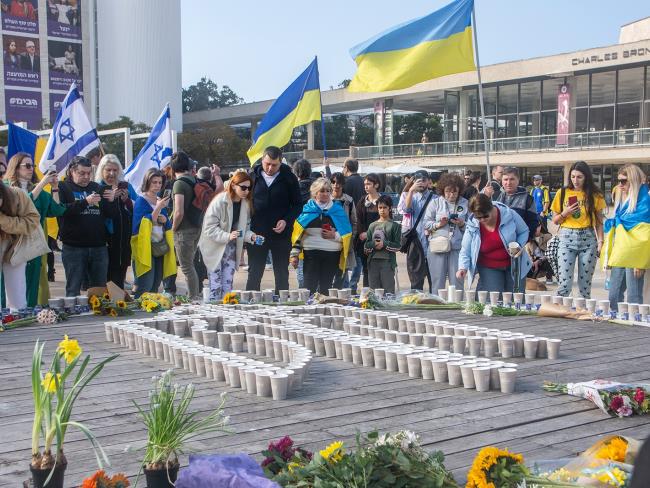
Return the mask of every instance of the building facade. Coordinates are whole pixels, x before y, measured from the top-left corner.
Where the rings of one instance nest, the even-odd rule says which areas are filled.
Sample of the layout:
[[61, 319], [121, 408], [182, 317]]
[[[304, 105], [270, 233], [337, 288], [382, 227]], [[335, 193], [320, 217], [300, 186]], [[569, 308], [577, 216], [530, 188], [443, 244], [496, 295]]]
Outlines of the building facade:
[[[604, 190], [610, 189], [616, 165], [632, 162], [639, 164], [650, 174], [650, 17], [621, 27], [619, 44], [574, 52], [485, 66], [482, 71], [486, 131], [492, 164], [514, 164], [524, 169], [524, 179], [540, 172], [553, 186], [560, 186], [569, 165], [580, 158], [589, 163]], [[343, 89], [322, 92], [323, 113], [357, 113], [363, 109], [375, 114], [375, 129], [384, 132], [376, 136], [377, 146], [350, 147], [347, 154], [375, 164], [409, 162], [433, 168], [459, 167], [480, 169], [486, 162], [476, 71], [431, 80], [405, 90], [376, 94], [350, 93]], [[392, 145], [392, 114], [424, 111], [440, 115], [444, 129], [442, 143]], [[273, 101], [265, 101], [184, 115], [184, 126], [191, 127], [202, 123], [219, 121], [231, 124], [251, 123], [254, 127]]]
[[36, 130], [51, 125], [72, 82], [76, 82], [83, 95], [87, 110], [94, 123], [113, 121], [123, 114], [138, 122], [153, 124], [166, 102], [170, 102], [175, 128], [181, 129], [181, 105], [180, 0], [141, 0], [134, 2], [123, 0], [0, 0], [3, 56], [3, 75], [0, 80], [0, 120], [26, 123], [28, 128]]

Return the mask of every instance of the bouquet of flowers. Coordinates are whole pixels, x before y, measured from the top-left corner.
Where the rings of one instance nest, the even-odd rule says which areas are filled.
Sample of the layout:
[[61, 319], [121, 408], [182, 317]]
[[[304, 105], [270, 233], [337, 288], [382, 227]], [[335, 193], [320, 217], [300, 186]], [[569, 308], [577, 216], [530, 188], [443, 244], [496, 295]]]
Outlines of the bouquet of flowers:
[[104, 470], [98, 470], [90, 477], [83, 480], [81, 488], [128, 488], [131, 484], [123, 473], [119, 473], [110, 477], [106, 474]]
[[224, 295], [222, 302], [225, 304], [235, 305], [240, 303], [241, 298], [239, 294], [235, 292], [229, 292]]
[[361, 292], [359, 299], [359, 304], [362, 309], [376, 309], [382, 307], [382, 303], [373, 290], [369, 290], [366, 292]]
[[524, 314], [530, 314], [533, 312], [529, 312], [517, 310], [507, 307], [495, 306], [478, 302], [468, 302], [463, 309], [464, 313], [470, 315], [483, 315], [487, 317], [496, 316], [516, 316]]
[[268, 477], [272, 477], [278, 474], [284, 469], [288, 469], [292, 472], [295, 467], [303, 465], [309, 462], [313, 457], [313, 453], [300, 448], [294, 447], [294, 442], [288, 435], [276, 442], [271, 441], [268, 446], [267, 450], [261, 452], [265, 457], [261, 465]]
[[45, 308], [39, 312], [36, 316], [36, 320], [39, 324], [44, 325], [50, 325], [67, 320], [67, 315], [63, 312], [57, 312], [55, 309]]
[[172, 297], [164, 293], [157, 293], [145, 292], [136, 301], [140, 309], [149, 312], [156, 312], [172, 308]]
[[4, 316], [0, 322], [0, 332], [17, 328], [33, 324], [36, 320], [35, 316], [22, 318], [18, 315], [9, 314]]
[[558, 392], [580, 397], [591, 401], [604, 412], [612, 416], [624, 417], [647, 414], [650, 410], [650, 384], [626, 384], [604, 380], [593, 380], [587, 382], [562, 384], [558, 383], [545, 382], [543, 386], [544, 390], [552, 392]]
[[130, 315], [134, 312], [129, 306], [126, 301], [122, 300], [113, 301], [108, 293], [104, 293], [102, 296], [92, 295], [89, 299], [89, 304], [92, 310], [95, 315], [108, 315], [112, 317]]

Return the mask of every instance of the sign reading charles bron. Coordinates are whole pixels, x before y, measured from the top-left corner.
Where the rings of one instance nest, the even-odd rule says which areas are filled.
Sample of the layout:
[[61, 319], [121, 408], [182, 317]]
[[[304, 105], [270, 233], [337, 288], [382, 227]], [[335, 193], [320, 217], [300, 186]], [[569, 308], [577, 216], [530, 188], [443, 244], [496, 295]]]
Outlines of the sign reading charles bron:
[[36, 38], [18, 36], [3, 34], [3, 46], [4, 82], [7, 87], [8, 86], [40, 88], [41, 84], [40, 67], [40, 51], [39, 40]]
[[70, 42], [52, 41], [51, 39], [48, 43], [48, 48], [49, 56], [48, 60], [49, 64], [49, 84], [51, 90], [68, 90], [71, 84], [76, 81], [79, 91], [83, 91], [82, 60], [82, 48], [81, 44]]
[[0, 5], [2, 18], [2, 30], [16, 32], [34, 34], [38, 34], [39, 30], [38, 17], [38, 0], [2, 0]]
[[7, 121], [16, 122], [26, 122], [28, 129], [37, 130], [42, 128], [42, 104], [41, 93], [37, 91], [15, 90], [5, 89], [5, 108]]
[[48, 36], [70, 39], [81, 40], [81, 0], [46, 0]]
[[556, 145], [560, 146], [568, 144], [570, 105], [570, 96], [569, 87], [567, 84], [563, 84], [559, 89], [557, 103], [558, 110], [557, 115], [556, 140]]

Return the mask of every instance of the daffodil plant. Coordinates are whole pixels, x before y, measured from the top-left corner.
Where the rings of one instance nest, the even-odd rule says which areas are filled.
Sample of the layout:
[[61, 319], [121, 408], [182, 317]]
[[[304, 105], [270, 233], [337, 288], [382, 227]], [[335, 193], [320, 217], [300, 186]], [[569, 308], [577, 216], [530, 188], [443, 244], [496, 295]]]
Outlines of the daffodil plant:
[[[33, 352], [31, 376], [34, 406], [34, 419], [32, 433], [32, 468], [37, 469], [53, 469], [57, 465], [68, 464], [62, 451], [67, 427], [72, 426], [82, 431], [92, 444], [99, 466], [109, 465], [108, 459], [91, 431], [84, 425], [70, 419], [75, 401], [88, 383], [100, 373], [106, 364], [118, 356], [113, 355], [103, 360], [88, 371], [89, 354], [80, 362], [82, 350], [77, 340], [71, 339], [66, 335], [58, 346], [48, 370], [43, 374], [41, 369], [44, 343], [37, 341]], [[56, 440], [56, 453], [52, 455], [52, 446]], [[41, 435], [44, 441], [44, 447], [41, 453]]]

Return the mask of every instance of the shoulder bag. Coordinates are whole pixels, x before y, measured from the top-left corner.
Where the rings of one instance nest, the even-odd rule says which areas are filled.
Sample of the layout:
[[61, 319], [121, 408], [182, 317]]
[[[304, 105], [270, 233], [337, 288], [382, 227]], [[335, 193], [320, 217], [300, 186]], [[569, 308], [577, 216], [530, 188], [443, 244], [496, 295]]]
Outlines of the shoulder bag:
[[17, 241], [12, 254], [9, 260], [9, 264], [13, 266], [19, 265], [41, 256], [48, 254], [50, 251], [42, 228], [39, 224], [32, 232], [28, 234], [20, 235]]
[[407, 253], [410, 246], [411, 241], [415, 238], [417, 238], [417, 228], [433, 195], [433, 191], [431, 191], [425, 202], [423, 207], [421, 211], [416, 220], [412, 226], [406, 233], [402, 234], [400, 244], [400, 252]]

